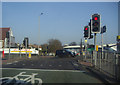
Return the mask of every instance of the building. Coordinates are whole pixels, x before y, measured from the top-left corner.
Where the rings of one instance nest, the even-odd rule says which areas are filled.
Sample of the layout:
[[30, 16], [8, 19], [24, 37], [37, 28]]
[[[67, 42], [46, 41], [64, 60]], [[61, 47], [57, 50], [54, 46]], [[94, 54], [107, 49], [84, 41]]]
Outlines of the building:
[[2, 47], [7, 48], [10, 46], [11, 47], [15, 47], [15, 36], [14, 38], [13, 33], [10, 27], [6, 28], [0, 28], [0, 41], [2, 45], [1, 47], [4, 48]]

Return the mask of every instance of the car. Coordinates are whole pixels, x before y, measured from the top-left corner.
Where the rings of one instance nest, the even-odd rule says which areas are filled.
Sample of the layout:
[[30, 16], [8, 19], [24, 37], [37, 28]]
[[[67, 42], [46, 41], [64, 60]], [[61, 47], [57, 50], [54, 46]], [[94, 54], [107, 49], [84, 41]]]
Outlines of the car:
[[58, 57], [64, 58], [65, 57], [75, 57], [75, 53], [73, 53], [67, 50], [63, 49], [61, 50], [56, 50], [56, 52], [55, 56]]

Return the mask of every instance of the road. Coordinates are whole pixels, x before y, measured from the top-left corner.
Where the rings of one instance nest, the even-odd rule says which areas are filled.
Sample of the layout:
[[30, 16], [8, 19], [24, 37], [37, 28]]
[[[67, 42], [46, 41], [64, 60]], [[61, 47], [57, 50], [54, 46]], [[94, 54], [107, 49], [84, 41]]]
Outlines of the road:
[[63, 70], [82, 70], [81, 66], [82, 67], [83, 66], [77, 65], [80, 63], [78, 63], [76, 58], [52, 58], [54, 57], [50, 58], [46, 58], [40, 57], [41, 58], [29, 59], [21, 61], [15, 61], [11, 63], [7, 63], [6, 65], [3, 65], [3, 68], [23, 68], [38, 69], [48, 69]]
[[49, 57], [43, 58], [45, 57], [40, 57], [36, 58], [29, 59], [25, 60], [27, 59], [20, 61], [14, 61], [10, 63], [3, 64], [2, 68], [3, 76], [4, 77], [12, 77], [22, 72], [26, 72], [26, 74], [38, 73], [37, 77], [41, 79], [45, 83], [103, 83], [103, 81], [98, 78], [100, 77], [98, 77], [92, 73], [90, 73], [90, 72], [86, 70], [84, 66], [78, 63], [78, 59], [80, 58], [61, 58]]

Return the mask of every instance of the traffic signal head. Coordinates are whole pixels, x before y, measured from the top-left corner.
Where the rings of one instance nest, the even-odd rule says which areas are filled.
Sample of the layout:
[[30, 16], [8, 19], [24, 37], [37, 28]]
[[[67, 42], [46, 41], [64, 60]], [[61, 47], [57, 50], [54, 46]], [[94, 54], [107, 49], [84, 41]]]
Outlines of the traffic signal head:
[[96, 14], [94, 14], [93, 16], [92, 14], [91, 27], [91, 32], [94, 33], [100, 33], [101, 29], [100, 28], [100, 15]]
[[89, 25], [90, 29], [90, 35], [89, 39], [92, 39], [93, 37], [92, 33], [91, 32], [91, 18], [90, 21], [88, 25]]
[[104, 27], [101, 27], [101, 34], [106, 32], [106, 26], [102, 26]]
[[90, 30], [89, 26], [85, 26], [84, 29], [84, 36], [85, 38], [89, 38], [90, 36]]

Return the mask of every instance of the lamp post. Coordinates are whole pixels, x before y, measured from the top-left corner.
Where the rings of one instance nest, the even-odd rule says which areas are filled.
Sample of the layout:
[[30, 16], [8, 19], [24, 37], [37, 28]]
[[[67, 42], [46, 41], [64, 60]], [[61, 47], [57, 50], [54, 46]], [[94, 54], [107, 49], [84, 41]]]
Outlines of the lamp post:
[[10, 58], [10, 54], [11, 42], [11, 28], [9, 31], [9, 60]]
[[40, 52], [39, 53], [39, 49], [40, 39], [40, 16], [44, 14], [42, 13], [40, 13], [39, 18], [39, 25], [38, 36], [38, 40], [39, 38], [38, 42], [39, 40], [38, 45], [38, 56]]

